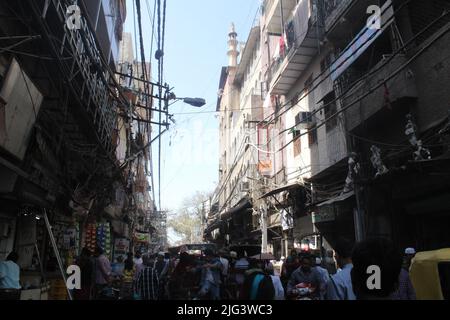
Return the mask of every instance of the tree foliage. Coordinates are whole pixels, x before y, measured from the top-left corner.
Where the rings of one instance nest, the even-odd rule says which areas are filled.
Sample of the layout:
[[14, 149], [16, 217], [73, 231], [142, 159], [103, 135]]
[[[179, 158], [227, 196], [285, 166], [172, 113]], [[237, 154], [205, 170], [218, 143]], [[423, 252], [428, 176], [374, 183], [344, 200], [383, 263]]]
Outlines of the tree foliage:
[[203, 228], [205, 224], [205, 213], [209, 204], [211, 194], [209, 193], [196, 192], [193, 196], [187, 198], [182, 202], [182, 206], [175, 212], [169, 212], [168, 219], [168, 227], [172, 229], [181, 239], [178, 244], [193, 243], [203, 243]]

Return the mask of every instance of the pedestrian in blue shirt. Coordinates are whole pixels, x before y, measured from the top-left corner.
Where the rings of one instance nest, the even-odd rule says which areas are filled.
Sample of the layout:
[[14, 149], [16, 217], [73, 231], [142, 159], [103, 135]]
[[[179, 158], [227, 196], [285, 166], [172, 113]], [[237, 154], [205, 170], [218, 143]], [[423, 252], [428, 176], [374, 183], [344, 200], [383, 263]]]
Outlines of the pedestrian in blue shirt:
[[322, 279], [320, 274], [318, 270], [314, 267], [315, 263], [315, 259], [309, 254], [302, 254], [300, 260], [302, 265], [296, 269], [292, 274], [290, 279], [287, 285], [287, 293], [288, 297], [292, 298], [296, 296], [295, 290], [298, 285], [302, 284], [309, 285], [314, 290], [312, 294], [313, 299], [320, 298], [320, 291]]
[[8, 255], [6, 260], [0, 263], [0, 300], [18, 300], [20, 297], [20, 291], [21, 287], [20, 282], [20, 268], [17, 263], [19, 258], [17, 253], [12, 252]]
[[341, 270], [334, 275], [330, 276], [329, 280], [327, 284], [326, 295], [326, 300], [357, 300], [353, 290], [351, 278], [351, 271], [353, 267], [351, 256], [353, 247], [352, 243], [346, 239], [339, 239], [335, 248], [336, 261], [338, 265]]
[[201, 266], [201, 279], [200, 284], [201, 288], [198, 295], [198, 298], [205, 298], [208, 293], [211, 300], [219, 300], [220, 298], [221, 273], [222, 267], [219, 257], [210, 250], [205, 250], [205, 254], [207, 262]]
[[320, 287], [320, 299], [324, 301], [326, 293], [327, 288], [327, 284], [330, 276], [328, 270], [322, 267], [322, 259], [316, 256], [315, 261], [315, 268], [318, 272], [319, 273], [321, 278]]
[[18, 254], [12, 251], [7, 257], [7, 258], [4, 262], [0, 262], [0, 289], [21, 289], [20, 282], [20, 268], [17, 263], [18, 259]]

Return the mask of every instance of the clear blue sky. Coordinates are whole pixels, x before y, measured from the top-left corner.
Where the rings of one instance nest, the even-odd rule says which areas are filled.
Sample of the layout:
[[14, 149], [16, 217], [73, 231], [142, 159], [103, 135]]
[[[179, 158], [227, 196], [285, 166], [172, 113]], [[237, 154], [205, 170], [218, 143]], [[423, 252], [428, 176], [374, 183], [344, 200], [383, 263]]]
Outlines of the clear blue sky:
[[[176, 210], [183, 200], [198, 191], [214, 191], [218, 180], [218, 121], [215, 113], [201, 113], [215, 110], [221, 67], [227, 65], [227, 37], [231, 22], [235, 23], [239, 41], [245, 41], [256, 15], [261, 0], [167, 0], [167, 7], [165, 50], [165, 80], [179, 97], [201, 97], [207, 99], [207, 105], [200, 110], [179, 102], [172, 106], [170, 112], [175, 114], [176, 125], [164, 136], [162, 152], [162, 208]], [[150, 50], [150, 43], [152, 29], [146, 2], [150, 5], [150, 11], [153, 12], [154, 0], [141, 0], [142, 5], [145, 49], [148, 60]], [[127, 0], [127, 19], [124, 31], [134, 33], [133, 1]], [[153, 78], [157, 77], [157, 61], [152, 57]], [[157, 144], [155, 143], [153, 155], [157, 155]], [[197, 114], [178, 114], [191, 112], [201, 112]], [[153, 167], [157, 174], [157, 162]], [[158, 185], [155, 178], [156, 196]]]

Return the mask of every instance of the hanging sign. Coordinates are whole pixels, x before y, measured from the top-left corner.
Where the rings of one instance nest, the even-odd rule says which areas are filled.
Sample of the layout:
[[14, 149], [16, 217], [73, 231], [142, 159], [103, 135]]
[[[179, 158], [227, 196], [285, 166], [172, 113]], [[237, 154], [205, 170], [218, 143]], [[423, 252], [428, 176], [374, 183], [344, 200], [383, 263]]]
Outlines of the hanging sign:
[[150, 241], [150, 235], [147, 233], [145, 233], [135, 232], [134, 235], [135, 240], [138, 242], [142, 242], [149, 243]]
[[282, 230], [285, 231], [293, 228], [294, 224], [292, 215], [290, 214], [288, 210], [283, 209], [281, 212], [282, 222], [281, 220], [282, 226]]
[[334, 205], [328, 205], [319, 208], [314, 212], [312, 214], [312, 220], [313, 224], [318, 223], [334, 221], [336, 220], [336, 215], [334, 209]]

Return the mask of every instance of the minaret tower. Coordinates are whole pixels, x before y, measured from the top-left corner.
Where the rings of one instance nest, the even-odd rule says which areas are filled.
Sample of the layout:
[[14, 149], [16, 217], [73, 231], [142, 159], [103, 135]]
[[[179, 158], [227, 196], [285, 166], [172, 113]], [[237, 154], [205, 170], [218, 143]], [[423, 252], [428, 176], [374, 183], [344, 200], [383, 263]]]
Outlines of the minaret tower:
[[235, 26], [233, 22], [231, 25], [229, 36], [228, 45], [228, 54], [227, 52], [229, 59], [229, 67], [237, 67], [237, 62], [239, 53], [238, 48], [237, 34], [235, 30]]

